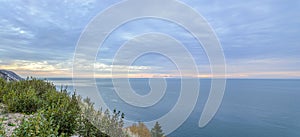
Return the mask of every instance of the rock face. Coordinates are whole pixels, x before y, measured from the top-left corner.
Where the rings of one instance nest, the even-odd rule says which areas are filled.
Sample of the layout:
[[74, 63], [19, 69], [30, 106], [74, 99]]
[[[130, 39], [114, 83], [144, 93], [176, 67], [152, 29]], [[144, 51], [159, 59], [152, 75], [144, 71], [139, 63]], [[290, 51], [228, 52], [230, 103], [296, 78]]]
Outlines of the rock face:
[[2, 78], [6, 80], [7, 81], [19, 81], [24, 79], [22, 78], [15, 73], [11, 71], [5, 70], [0, 70], [0, 78]]

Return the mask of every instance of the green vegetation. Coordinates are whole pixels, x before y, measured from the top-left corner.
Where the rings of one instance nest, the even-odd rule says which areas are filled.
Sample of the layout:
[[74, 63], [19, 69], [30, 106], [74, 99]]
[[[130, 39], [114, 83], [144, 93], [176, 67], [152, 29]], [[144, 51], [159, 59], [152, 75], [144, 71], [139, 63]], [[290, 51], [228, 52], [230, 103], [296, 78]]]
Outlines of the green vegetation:
[[0, 137], [4, 137], [5, 135], [5, 131], [3, 125], [3, 120], [4, 119], [0, 118]]
[[12, 123], [8, 123], [8, 126], [12, 126], [13, 127], [17, 125], [13, 123]]
[[[33, 78], [27, 78], [26, 80], [15, 82], [17, 81], [8, 82], [0, 78], [0, 103], [4, 103], [6, 112], [15, 113], [22, 113], [28, 115], [30, 115], [28, 119], [24, 118], [21, 124], [14, 132], [12, 136], [21, 137], [43, 136], [60, 137], [66, 137], [74, 135], [82, 137], [106, 137], [110, 136], [115, 137], [126, 137], [130, 136], [124, 128], [124, 121], [123, 123], [124, 114], [119, 111], [115, 110], [111, 114], [108, 110], [104, 111], [95, 109], [94, 105], [89, 98], [83, 99], [75, 93], [71, 95], [68, 93], [66, 89], [61, 88], [61, 90], [57, 91], [55, 86], [51, 83], [46, 81]], [[151, 137], [151, 133], [143, 123], [139, 122], [138, 125], [135, 124], [129, 128], [133, 134], [144, 137]], [[153, 134], [163, 136], [161, 127], [156, 125], [152, 130]], [[0, 137], [5, 136], [5, 132], [1, 118], [0, 125]], [[17, 126], [13, 123], [9, 123], [8, 126]]]
[[[76, 95], [75, 93], [71, 96], [67, 93], [66, 89], [61, 89], [61, 91], [57, 91], [54, 85], [45, 81], [33, 78], [27, 78], [27, 80], [15, 82], [7, 82], [0, 78], [0, 103], [6, 104], [7, 112], [16, 113], [30, 114], [34, 116], [28, 119], [24, 119], [19, 128], [15, 130], [14, 136], [20, 136], [24, 137], [31, 136], [67, 136], [78, 135], [83, 137], [98, 136], [109, 136], [102, 132], [110, 133], [109, 135], [115, 135], [115, 131], [119, 131], [116, 136], [123, 135], [122, 126], [124, 115], [121, 118], [120, 112], [116, 112], [112, 115], [95, 110], [93, 105], [85, 99], [85, 101], [82, 101], [80, 96]], [[0, 135], [5, 133], [1, 123]], [[98, 128], [100, 127], [115, 128], [117, 129], [103, 130], [107, 128]], [[98, 119], [101, 122], [96, 122], [97, 128], [93, 122]], [[82, 111], [80, 107], [82, 107], [86, 112]], [[15, 126], [17, 125], [11, 124], [8, 126]], [[89, 107], [91, 108], [84, 108]]]
[[[7, 111], [14, 113], [18, 113], [33, 114], [39, 111], [44, 111], [43, 117], [46, 120], [41, 120], [41, 124], [47, 126], [49, 123], [42, 123], [48, 121], [52, 121], [52, 128], [46, 130], [52, 131], [51, 130], [55, 131], [58, 126], [58, 135], [64, 134], [70, 136], [74, 134], [77, 127], [77, 120], [81, 112], [75, 94], [71, 98], [65, 90], [61, 90], [60, 92], [57, 92], [54, 85], [44, 81], [32, 78], [23, 81], [15, 82], [6, 82], [2, 79], [0, 83], [2, 88], [0, 92], [2, 104], [3, 103], [7, 106]], [[29, 131], [24, 131], [23, 133], [36, 135], [37, 137], [38, 134], [29, 128], [23, 128]], [[23, 121], [27, 126], [31, 124], [36, 124], [30, 121]], [[36, 125], [37, 127], [40, 125]]]
[[[93, 133], [93, 135], [95, 134], [99, 134], [96, 132], [87, 132], [94, 128], [100, 129], [100, 131], [103, 131], [107, 134], [114, 137], [125, 137], [129, 136], [123, 131], [123, 124], [124, 126], [123, 120], [124, 116], [123, 112], [121, 115], [120, 111], [116, 112], [118, 111], [114, 110], [112, 116], [107, 109], [104, 113], [100, 110], [95, 110], [94, 107], [94, 103], [91, 102], [89, 98], [85, 98], [82, 103], [79, 104], [83, 105], [81, 107], [83, 111], [82, 117], [83, 116], [84, 116], [81, 123], [84, 123], [80, 126], [84, 127], [80, 129], [87, 129], [79, 132], [82, 132], [81, 135], [92, 136], [89, 134]], [[88, 125], [94, 125], [92, 126], [86, 126]], [[86, 123], [88, 124], [83, 124]]]
[[164, 134], [162, 129], [161, 128], [161, 127], [157, 121], [156, 123], [152, 129], [151, 130], [151, 136], [154, 137], [164, 137]]
[[7, 91], [6, 94], [3, 95], [3, 103], [6, 104], [9, 112], [17, 112], [29, 114], [36, 112], [42, 106], [42, 102], [38, 97], [34, 89], [30, 88], [31, 89], [26, 89], [22, 91], [18, 91], [12, 90]]
[[66, 91], [62, 92], [59, 92], [47, 93], [44, 99], [46, 103], [44, 103], [45, 105], [43, 109], [45, 110], [45, 111], [44, 115], [46, 119], [53, 119], [53, 122], [55, 126], [59, 126], [59, 127], [58, 131], [59, 135], [63, 133], [69, 136], [73, 135], [76, 131], [76, 129], [78, 125], [78, 119], [80, 115], [81, 111], [78, 104], [75, 93], [70, 98], [68, 95]]
[[39, 136], [44, 137], [48, 136], [51, 137], [64, 136], [64, 134], [59, 135], [58, 129], [59, 131], [59, 126], [57, 125], [55, 125], [54, 121], [52, 118], [48, 119], [45, 118], [43, 114], [44, 113], [42, 110], [38, 112], [38, 114], [33, 117], [28, 119], [29, 120], [23, 120], [23, 121], [19, 128], [14, 132], [13, 136], [18, 137], [22, 137]]

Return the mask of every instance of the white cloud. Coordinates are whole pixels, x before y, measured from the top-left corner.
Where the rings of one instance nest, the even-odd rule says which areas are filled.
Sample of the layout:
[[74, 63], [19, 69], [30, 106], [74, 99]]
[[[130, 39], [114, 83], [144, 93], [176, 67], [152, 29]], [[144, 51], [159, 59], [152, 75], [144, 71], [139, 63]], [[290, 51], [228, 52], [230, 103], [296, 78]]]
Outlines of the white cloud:
[[144, 72], [145, 70], [149, 70], [152, 68], [148, 66], [132, 66], [116, 65], [108, 65], [101, 63], [95, 63], [94, 66], [94, 70], [97, 72], [111, 72], [113, 71], [119, 73], [136, 72]]
[[[220, 39], [225, 50], [225, 54], [228, 58], [228, 71], [231, 76], [244, 76], [255, 77], [260, 75], [264, 77], [263, 73], [277, 76], [296, 74], [299, 69], [300, 64], [298, 60], [299, 52], [298, 40], [299, 34], [299, 19], [298, 8], [296, 8], [290, 2], [286, 2], [269, 3], [269, 1], [250, 1], [246, 2], [226, 1], [212, 1], [182, 0], [200, 12], [209, 22], [215, 30]], [[0, 51], [1, 63], [8, 64], [0, 66], [9, 69], [27, 72], [34, 74], [34, 71], [56, 72], [61, 75], [70, 74], [72, 69], [72, 60], [70, 60], [80, 32], [93, 16], [116, 1], [110, 0], [99, 1], [91, 0], [81, 0], [71, 1], [65, 0], [64, 2], [58, 1], [54, 2], [50, 1], [33, 1], [29, 2], [15, 1], [0, 1], [0, 10], [3, 14], [0, 15]], [[97, 73], [111, 73], [112, 65], [106, 65], [112, 62], [113, 51], [117, 50], [115, 43], [120, 40], [131, 40], [136, 34], [154, 31], [168, 32], [177, 38], [180, 38], [187, 43], [188, 48], [194, 53], [200, 46], [185, 37], [189, 37], [189, 33], [184, 33], [175, 25], [168, 24], [161, 21], [137, 21], [131, 25], [123, 25], [120, 32], [112, 38], [108, 46], [102, 48], [104, 58], [97, 59], [101, 62], [95, 64], [91, 63], [87, 64], [82, 63], [81, 68], [86, 71], [94, 70], [94, 66]], [[134, 66], [129, 67], [131, 73], [159, 72], [165, 74], [170, 73], [170, 68], [161, 60], [151, 61]], [[205, 74], [209, 73], [209, 65], [199, 63], [199, 70], [204, 72]], [[114, 66], [118, 72], [123, 73], [127, 71], [128, 67], [119, 64]], [[176, 13], [169, 13], [175, 16], [187, 16], [181, 10]], [[196, 60], [200, 60], [204, 56], [195, 56]], [[87, 53], [96, 49], [86, 49]], [[140, 41], [147, 43], [147, 38]], [[8, 63], [6, 59], [15, 60]], [[290, 7], [288, 11], [285, 6]], [[133, 51], [128, 51], [129, 55]]]

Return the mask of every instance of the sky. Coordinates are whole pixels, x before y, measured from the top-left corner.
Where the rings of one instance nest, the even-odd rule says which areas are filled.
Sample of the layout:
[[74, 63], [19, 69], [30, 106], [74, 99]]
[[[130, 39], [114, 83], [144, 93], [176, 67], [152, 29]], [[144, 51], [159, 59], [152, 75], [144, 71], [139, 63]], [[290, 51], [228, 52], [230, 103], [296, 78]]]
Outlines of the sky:
[[[300, 32], [300, 1], [290, 0], [256, 0], [252, 1], [242, 0], [238, 1], [234, 0], [220, 1], [222, 0], [179, 0], [202, 15], [206, 20], [214, 31], [222, 47], [226, 62], [227, 72], [226, 76], [229, 78], [300, 78], [300, 46], [299, 42]], [[43, 0], [38, 1], [30, 0], [0, 0], [0, 69], [5, 69], [14, 71], [24, 77], [28, 76], [41, 77], [72, 77], [72, 69], [77, 43], [82, 33], [88, 24], [100, 13], [111, 6], [121, 1], [117, 0], [51, 0], [53, 1]], [[189, 74], [179, 72], [177, 68], [177, 62], [173, 62], [169, 57], [154, 53], [145, 54], [136, 59], [131, 65], [127, 71], [128, 66], [120, 64], [111, 65], [117, 51], [123, 44], [139, 35], [151, 32], [162, 33], [171, 36], [181, 42], [191, 54], [195, 61], [199, 72], [198, 77], [211, 77], [210, 63], [205, 51], [195, 38], [183, 28], [177, 24], [163, 20], [151, 18], [145, 18], [143, 19], [135, 20], [125, 23], [113, 31], [97, 51], [97, 55], [93, 64], [89, 67], [82, 65], [82, 77], [87, 77], [84, 71], [94, 71], [96, 77], [112, 77], [112, 67], [115, 67], [117, 73], [113, 76], [120, 77], [126, 76], [131, 77], [176, 77]], [[189, 16], [184, 14], [179, 10], [172, 14], [180, 16]], [[126, 55], [133, 55], [137, 51], [129, 50]], [[171, 52], [176, 53], [175, 48], [168, 48]], [[146, 40], [139, 44], [146, 44]]]

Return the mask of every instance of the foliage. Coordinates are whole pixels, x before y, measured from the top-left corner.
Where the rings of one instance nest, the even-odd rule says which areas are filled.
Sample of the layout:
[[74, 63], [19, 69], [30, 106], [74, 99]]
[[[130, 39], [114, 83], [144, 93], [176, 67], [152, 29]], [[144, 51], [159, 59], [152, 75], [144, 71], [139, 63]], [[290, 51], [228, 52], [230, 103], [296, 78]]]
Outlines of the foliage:
[[104, 113], [100, 110], [95, 110], [94, 105], [95, 104], [91, 102], [89, 98], [85, 98], [87, 99], [84, 99], [82, 105], [81, 103], [82, 112], [84, 120], [88, 121], [93, 125], [97, 128], [96, 129], [108, 135], [114, 137], [124, 137], [128, 135], [122, 130], [124, 124], [123, 122], [124, 114], [119, 111], [114, 110], [112, 116], [107, 109]]
[[0, 78], [0, 102], [2, 101], [2, 97], [9, 92], [13, 91], [17, 93], [17, 94], [21, 92], [26, 91], [33, 89], [34, 89], [37, 96], [40, 96], [45, 93], [49, 91], [50, 90], [54, 90], [56, 89], [53, 83], [47, 82], [46, 82], [43, 80], [38, 79], [34, 78], [30, 77], [32, 78], [27, 78], [26, 80], [18, 81], [14, 81], [8, 82], [3, 79]]
[[19, 112], [29, 114], [36, 112], [42, 105], [42, 101], [38, 98], [36, 94], [35, 89], [29, 88], [31, 89], [25, 90], [22, 92], [10, 91], [6, 94], [3, 97], [3, 103], [7, 105], [7, 107], [8, 111], [13, 112]]
[[[33, 78], [28, 78], [22, 81], [16, 81], [8, 82], [0, 78], [0, 103], [7, 105], [6, 109], [10, 112], [18, 113], [33, 114], [33, 117], [27, 120], [24, 120], [14, 134], [14, 136], [21, 136], [25, 137], [34, 136], [69, 136], [76, 135], [84, 137], [94, 136], [99, 137], [106, 137], [110, 136], [115, 137], [128, 137], [127, 133], [123, 130], [124, 122], [123, 123], [124, 114], [115, 110], [111, 113], [107, 110], [104, 112], [95, 109], [94, 105], [89, 98], [82, 100], [81, 97], [75, 94], [70, 95], [65, 88], [57, 91], [55, 86], [51, 83], [46, 81]], [[148, 131], [145, 137], [150, 136], [149, 130], [144, 127], [141, 133], [144, 137], [144, 130]], [[0, 134], [2, 134], [2, 130], [0, 130]]]
[[[54, 121], [52, 118], [48, 119], [42, 114], [45, 112], [41, 111], [38, 114], [33, 117], [32, 117], [27, 120], [25, 120], [23, 119], [22, 123], [16, 131], [15, 130], [13, 136], [18, 137], [33, 137], [37, 136], [44, 137], [55, 137], [59, 136], [58, 129], [60, 128], [57, 126], [55, 126]], [[61, 136], [63, 136], [62, 134]]]
[[[80, 110], [77, 99], [75, 93], [71, 96], [69, 96], [66, 90], [62, 90], [58, 92], [53, 84], [40, 80], [34, 78], [28, 79], [27, 80], [15, 82], [7, 82], [1, 79], [0, 81], [1, 87], [1, 93], [4, 96], [1, 99], [2, 102], [7, 105], [7, 109], [9, 112], [30, 114], [35, 113], [39, 110], [43, 111], [44, 115], [42, 116], [47, 120], [51, 120], [54, 127], [58, 127], [57, 133], [60, 135], [64, 134], [68, 136], [72, 135], [75, 131], [78, 125], [78, 119], [80, 114]], [[25, 124], [29, 122], [24, 121]]]
[[30, 79], [28, 77], [27, 80], [17, 81], [8, 82], [2, 79], [0, 79], [0, 102], [2, 102], [7, 105], [7, 108], [9, 112], [16, 112], [29, 114], [37, 112], [37, 110], [42, 108], [44, 102], [45, 101], [40, 98], [44, 95], [43, 94], [55, 91], [55, 86], [51, 83], [47, 82], [43, 82], [45, 81], [33, 78]]
[[[93, 103], [92, 104], [88, 98], [87, 98], [84, 100], [88, 102], [88, 104], [84, 104], [83, 102], [80, 102], [82, 109], [83, 110], [82, 113], [79, 118], [79, 125], [77, 131], [80, 136], [86, 137], [95, 136], [104, 137], [108, 135], [104, 134], [94, 125], [92, 123], [89, 119], [90, 118], [94, 115], [91, 113], [95, 113]], [[81, 100], [81, 98], [80, 98], [77, 100]], [[95, 118], [94, 120], [96, 120]]]
[[80, 136], [85, 137], [107, 137], [109, 136], [103, 133], [97, 128], [86, 118], [82, 116], [80, 118], [80, 123], [79, 121], [80, 125], [79, 124], [77, 132]]
[[4, 137], [5, 135], [5, 131], [3, 125], [3, 119], [1, 117], [0, 122], [0, 137]]
[[124, 116], [124, 113], [121, 114], [120, 111], [118, 111], [114, 110], [112, 115], [110, 115], [108, 110], [105, 111], [100, 124], [100, 129], [103, 129], [104, 132], [111, 136], [116, 137], [123, 137], [127, 135], [123, 132], [122, 128], [124, 124], [123, 120]]
[[55, 86], [51, 83], [40, 80], [33, 78], [22, 81], [14, 82], [7, 82], [0, 79], [0, 84], [2, 84], [1, 92], [3, 95], [2, 102], [7, 105], [8, 112], [18, 113], [22, 113], [31, 114], [36, 112], [39, 110], [44, 110], [44, 116], [47, 120], [52, 119], [53, 123], [52, 123], [55, 127], [59, 127], [58, 130], [59, 135], [64, 134], [68, 135], [68, 136], [72, 135], [77, 127], [78, 122], [77, 120], [80, 114], [80, 110], [77, 99], [75, 93], [71, 96], [69, 96], [66, 90], [61, 90], [60, 92], [56, 91]]
[[129, 128], [132, 133], [138, 135], [140, 137], [151, 137], [151, 133], [150, 132], [144, 123], [140, 122], [138, 124], [134, 124], [130, 127]]
[[164, 137], [164, 134], [162, 129], [161, 128], [161, 127], [157, 121], [156, 123], [152, 129], [151, 130], [151, 136], [154, 137]]
[[6, 93], [6, 89], [5, 91], [7, 83], [4, 79], [0, 78], [0, 101], [1, 103], [3, 99], [3, 95], [7, 94]]
[[59, 135], [63, 133], [69, 136], [75, 133], [75, 131], [78, 125], [77, 121], [80, 115], [80, 109], [76, 98], [76, 94], [74, 93], [71, 98], [66, 94], [68, 93], [58, 92], [54, 92], [50, 95], [49, 99], [51, 99], [51, 103], [47, 104], [48, 108], [45, 108], [46, 112], [45, 113], [45, 117], [48, 119], [52, 118], [55, 126], [59, 126], [58, 133], [59, 131]]

